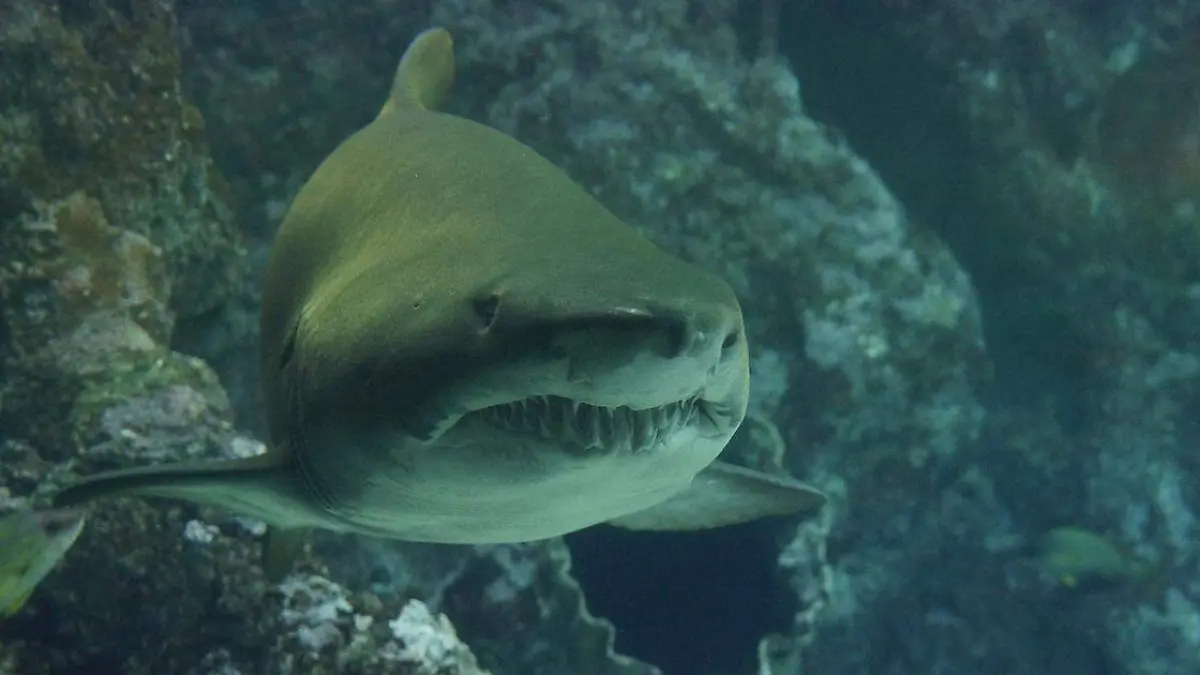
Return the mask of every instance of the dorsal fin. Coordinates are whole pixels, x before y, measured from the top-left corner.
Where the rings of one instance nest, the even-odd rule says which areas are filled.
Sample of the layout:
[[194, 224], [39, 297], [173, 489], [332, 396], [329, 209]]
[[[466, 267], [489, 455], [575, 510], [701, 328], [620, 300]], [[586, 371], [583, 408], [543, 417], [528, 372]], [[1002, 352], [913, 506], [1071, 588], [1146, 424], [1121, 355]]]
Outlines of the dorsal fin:
[[382, 116], [398, 109], [419, 109], [436, 110], [445, 98], [453, 84], [455, 70], [452, 38], [445, 28], [436, 27], [425, 30], [414, 39], [401, 58], [388, 99], [378, 115]]

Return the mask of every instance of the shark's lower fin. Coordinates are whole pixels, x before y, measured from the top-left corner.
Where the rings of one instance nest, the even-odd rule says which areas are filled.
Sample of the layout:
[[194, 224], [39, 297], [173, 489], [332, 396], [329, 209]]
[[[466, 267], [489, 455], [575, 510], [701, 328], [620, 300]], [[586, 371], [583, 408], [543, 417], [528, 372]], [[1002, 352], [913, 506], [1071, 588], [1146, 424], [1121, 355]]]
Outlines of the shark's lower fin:
[[699, 473], [687, 488], [655, 506], [611, 520], [610, 524], [633, 530], [665, 531], [672, 530], [680, 531], [704, 529], [747, 522], [762, 517], [816, 511], [827, 502], [825, 495], [816, 489], [786, 477], [776, 476], [720, 462], [714, 462]]
[[58, 492], [53, 499], [54, 505], [60, 507], [76, 505], [104, 498], [137, 496], [171, 498], [225, 510], [235, 514], [261, 520], [269, 525], [289, 528], [308, 526], [319, 520], [319, 515], [308, 497], [301, 491], [282, 455], [267, 454], [245, 459], [139, 467], [112, 471], [90, 476]]

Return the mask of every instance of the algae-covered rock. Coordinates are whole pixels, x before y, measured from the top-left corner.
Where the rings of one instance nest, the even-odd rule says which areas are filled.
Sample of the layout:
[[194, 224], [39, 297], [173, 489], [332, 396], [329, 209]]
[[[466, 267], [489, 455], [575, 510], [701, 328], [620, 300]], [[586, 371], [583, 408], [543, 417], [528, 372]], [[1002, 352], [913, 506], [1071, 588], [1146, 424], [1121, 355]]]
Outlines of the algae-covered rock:
[[[240, 274], [237, 238], [202, 136], [197, 134], [198, 114], [180, 94], [179, 34], [170, 3], [150, 0], [120, 3], [97, 0], [74, 3], [8, 2], [0, 6], [0, 346], [0, 480], [9, 506], [40, 507], [49, 491], [79, 473], [144, 462], [244, 453], [249, 441], [233, 432], [229, 404], [213, 371], [202, 361], [169, 350], [176, 318], [218, 307]], [[0, 625], [3, 658], [15, 673], [117, 672], [139, 673], [186, 672], [212, 644], [235, 644], [260, 631], [249, 601], [263, 586], [252, 578], [255, 543], [237, 528], [202, 545], [184, 535], [195, 515], [132, 501], [100, 506], [59, 570], [49, 577], [23, 612]]]
[[61, 4], [19, 0], [0, 7], [0, 89], [12, 92], [0, 112], [4, 141], [0, 157], [0, 192], [4, 197], [0, 216], [9, 219], [31, 211], [36, 201], [54, 202], [83, 189], [99, 202], [104, 218], [117, 228], [143, 236], [162, 251], [171, 274], [170, 303], [173, 310], [183, 316], [211, 310], [223, 300], [240, 273], [236, 235], [218, 174], [207, 153], [199, 112], [182, 98], [179, 30], [171, 1], [149, 0], [113, 4], [100, 0]]
[[[197, 117], [180, 96], [178, 34], [170, 4], [146, 0], [115, 7], [100, 1], [65, 4], [14, 1], [0, 8], [0, 93], [0, 125], [4, 142], [0, 154], [0, 290], [5, 301], [0, 312], [0, 356], [2, 363], [0, 422], [8, 445], [31, 446], [49, 462], [66, 459], [80, 442], [73, 429], [76, 400], [84, 388], [103, 389], [105, 373], [87, 374], [68, 351], [81, 349], [79, 342], [97, 339], [129, 343], [129, 352], [169, 342], [176, 317], [206, 311], [220, 304], [240, 272], [237, 239], [223, 197], [214, 191], [215, 171], [202, 138], [192, 130]], [[133, 325], [81, 337], [76, 331], [101, 317], [129, 320]], [[134, 336], [133, 324], [146, 334]]]

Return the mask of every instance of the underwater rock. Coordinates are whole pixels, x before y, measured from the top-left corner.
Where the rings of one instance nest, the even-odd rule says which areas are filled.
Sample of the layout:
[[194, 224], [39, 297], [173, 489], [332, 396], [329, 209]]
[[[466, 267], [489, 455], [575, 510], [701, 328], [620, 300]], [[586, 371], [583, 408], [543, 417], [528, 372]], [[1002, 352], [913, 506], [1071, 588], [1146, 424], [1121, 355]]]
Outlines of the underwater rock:
[[[958, 472], [890, 523], [892, 563], [871, 573], [855, 550], [845, 551], [833, 534], [834, 598], [808, 665], [823, 671], [852, 672], [1004, 670], [1067, 673], [1200, 672], [1196, 656], [1196, 537], [1198, 408], [1200, 227], [1193, 204], [1200, 196], [1196, 172], [1196, 46], [1200, 5], [1177, 1], [1059, 3], [1029, 0], [972, 3], [939, 1], [841, 5], [823, 12], [793, 4], [785, 27], [806, 48], [791, 51], [815, 114], [843, 129], [920, 219], [930, 222], [974, 280], [995, 380], [980, 395], [987, 403], [987, 421], [970, 470]], [[1042, 533], [1064, 525], [1086, 526], [1118, 541], [1163, 570], [1153, 583], [1097, 593], [1068, 593], [1036, 583], [1023, 549]], [[880, 597], [869, 593], [890, 580], [892, 589]], [[824, 55], [824, 67], [799, 61]]]
[[479, 654], [486, 653], [498, 671], [518, 673], [568, 673], [580, 675], [662, 675], [658, 668], [614, 652], [614, 628], [607, 620], [595, 617], [588, 611], [583, 591], [570, 572], [570, 551], [560, 538], [531, 544], [476, 547], [477, 558], [445, 592], [444, 609], [465, 632], [469, 629], [471, 645]]
[[0, 90], [14, 93], [0, 114], [0, 133], [5, 141], [0, 157], [0, 218], [11, 219], [33, 210], [35, 201], [54, 202], [82, 190], [98, 201], [105, 219], [119, 230], [141, 235], [161, 250], [171, 277], [170, 307], [183, 317], [210, 310], [222, 303], [241, 272], [236, 235], [222, 180], [209, 157], [200, 113], [181, 96], [179, 33], [170, 1], [148, 0], [120, 3], [92, 0], [63, 4], [15, 0], [0, 7]]
[[419, 597], [432, 609], [449, 615], [484, 661], [503, 672], [572, 673], [582, 675], [657, 675], [658, 669], [614, 652], [614, 626], [588, 612], [583, 591], [570, 572], [570, 551], [560, 539], [537, 543], [470, 547], [359, 539], [351, 536], [317, 533], [314, 551], [331, 571], [331, 575], [388, 602], [407, 597]]
[[1200, 98], [1196, 60], [1200, 6], [1171, 0], [1110, 4], [1103, 11], [1064, 9], [1047, 2], [931, 3], [926, 7], [911, 6], [895, 18], [935, 68], [952, 69], [950, 102], [960, 111], [973, 161], [965, 164], [962, 188], [974, 196], [981, 221], [948, 237], [997, 312], [997, 348], [1021, 331], [1035, 334], [1038, 320], [1063, 324], [1061, 339], [1076, 346], [1061, 358], [1084, 370], [1101, 370], [1125, 349], [1114, 314], [1120, 310], [1143, 316], [1173, 347], [1195, 349], [1200, 343], [1196, 283], [1200, 281], [1200, 213], [1194, 206], [1200, 196], [1197, 103]]
[[235, 231], [202, 136], [196, 132], [201, 118], [180, 96], [178, 35], [169, 4], [146, 0], [112, 6], [99, 0], [65, 5], [40, 2], [8, 2], [0, 10], [0, 92], [5, 103], [0, 108], [0, 184], [0, 294], [5, 300], [0, 311], [3, 401], [0, 418], [5, 443], [32, 444], [51, 461], [69, 455], [71, 425], [65, 417], [82, 385], [69, 360], [53, 354], [53, 346], [95, 314], [128, 318], [160, 345], [169, 340], [177, 317], [206, 311], [221, 304], [241, 269]]
[[[5, 508], [37, 508], [49, 491], [81, 470], [173, 458], [216, 456], [238, 450], [229, 405], [214, 373], [200, 360], [173, 352], [167, 346], [177, 318], [218, 307], [241, 272], [236, 234], [199, 126], [200, 114], [180, 96], [178, 34], [169, 3], [144, 0], [116, 3], [99, 0], [73, 3], [7, 2], [0, 6], [0, 278], [0, 476]], [[0, 660], [16, 674], [119, 671], [133, 673], [185, 672], [211, 644], [224, 629], [243, 637], [258, 631], [250, 613], [241, 610], [222, 623], [212, 620], [217, 608], [250, 607], [245, 599], [262, 587], [241, 576], [252, 570], [257, 548], [249, 537], [219, 538], [201, 550], [182, 535], [189, 519], [179, 511], [134, 502], [98, 508], [61, 567], [46, 580], [24, 611], [0, 625]]]
[[293, 574], [279, 584], [283, 599], [280, 617], [287, 630], [277, 642], [265, 671], [273, 675], [350, 673], [358, 675], [488, 675], [487, 671], [481, 670], [471, 652], [458, 638], [446, 616], [433, 614], [420, 600], [410, 600], [398, 611], [371, 597], [351, 598], [346, 590], [323, 576], [312, 574]]
[[[1200, 477], [1195, 450], [1197, 407], [1200, 402], [1200, 172], [1200, 75], [1197, 64], [1200, 6], [1164, 0], [1067, 11], [1050, 3], [1029, 3], [1020, 11], [978, 13], [980, 6], [946, 2], [923, 16], [922, 42], [941, 36], [934, 58], [959, 60], [956, 99], [963, 108], [980, 161], [971, 168], [988, 222], [977, 242], [1000, 268], [1022, 272], [1016, 288], [1039, 290], [1014, 296], [1011, 283], [993, 276], [980, 282], [984, 302], [1005, 306], [990, 344], [1003, 344], [1008, 334], [1021, 331], [1063, 353], [1071, 368], [1065, 387], [1046, 395], [1027, 424], [1060, 430], [1059, 442], [1021, 449], [1026, 470], [1007, 481], [1005, 501], [1021, 505], [1020, 519], [1037, 530], [1080, 521], [1110, 533], [1162, 568], [1155, 586], [1089, 599], [1085, 606], [1069, 609], [1080, 632], [1096, 635], [1112, 668], [1131, 673], [1200, 672], [1195, 650], [1198, 590], [1190, 579], [1200, 552], [1195, 544]], [[967, 58], [948, 47], [971, 29], [982, 35]], [[1035, 324], [1042, 317], [1053, 317], [1062, 328], [1051, 334]], [[1064, 418], [1063, 400], [1075, 411]], [[964, 256], [968, 269], [978, 264]]]

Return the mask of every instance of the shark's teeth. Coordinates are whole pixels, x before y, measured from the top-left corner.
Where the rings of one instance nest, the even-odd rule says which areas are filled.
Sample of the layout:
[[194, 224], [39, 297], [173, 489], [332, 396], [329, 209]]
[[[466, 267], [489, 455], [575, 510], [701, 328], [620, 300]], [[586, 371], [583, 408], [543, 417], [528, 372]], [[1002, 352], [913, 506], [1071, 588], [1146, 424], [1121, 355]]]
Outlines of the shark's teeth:
[[476, 414], [494, 426], [513, 432], [529, 434], [550, 440], [566, 442], [588, 450], [638, 452], [649, 450], [696, 420], [703, 404], [695, 398], [650, 409], [636, 410], [625, 406], [601, 407], [555, 396], [537, 396], [486, 408]]

